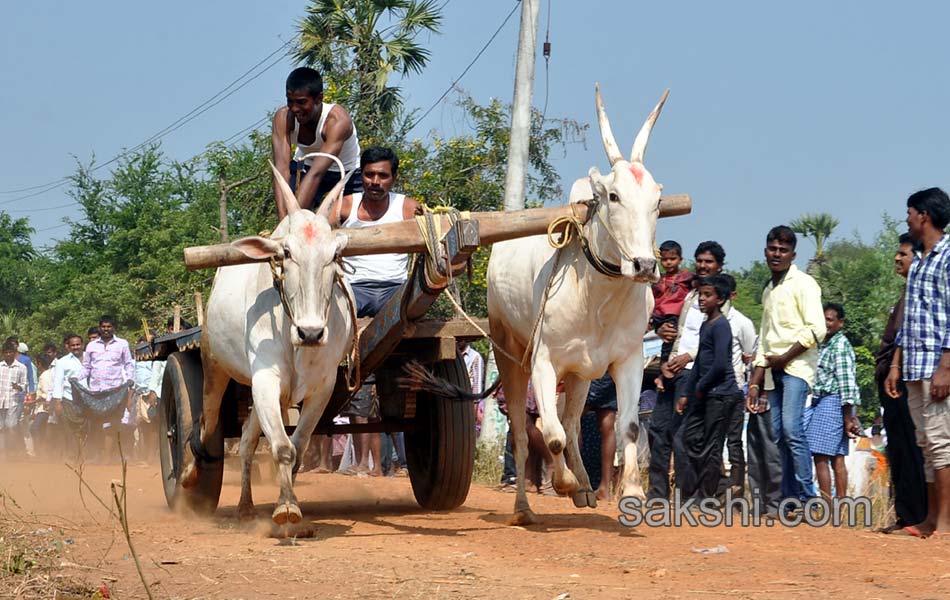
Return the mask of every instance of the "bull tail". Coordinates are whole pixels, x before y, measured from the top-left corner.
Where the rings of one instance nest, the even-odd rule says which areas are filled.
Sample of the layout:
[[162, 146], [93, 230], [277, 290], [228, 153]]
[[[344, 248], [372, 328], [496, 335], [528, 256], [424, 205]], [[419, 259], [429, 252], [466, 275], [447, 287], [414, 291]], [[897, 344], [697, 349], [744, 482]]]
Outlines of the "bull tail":
[[403, 371], [407, 375], [396, 379], [401, 389], [409, 391], [423, 391], [442, 398], [453, 399], [472, 402], [477, 402], [494, 393], [500, 385], [500, 380], [496, 380], [489, 388], [478, 394], [465, 390], [450, 382], [435, 376], [419, 362], [413, 360], [408, 362], [403, 367]]

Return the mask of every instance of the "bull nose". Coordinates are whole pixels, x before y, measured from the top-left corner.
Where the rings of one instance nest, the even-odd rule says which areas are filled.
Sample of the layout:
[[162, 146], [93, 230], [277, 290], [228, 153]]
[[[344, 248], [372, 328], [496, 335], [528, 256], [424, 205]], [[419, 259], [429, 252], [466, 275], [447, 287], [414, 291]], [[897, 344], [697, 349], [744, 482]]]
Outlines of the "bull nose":
[[633, 264], [635, 271], [638, 275], [648, 275], [653, 273], [656, 269], [657, 262], [655, 258], [640, 257], [633, 260]]
[[299, 337], [304, 345], [317, 345], [322, 343], [324, 339], [326, 330], [325, 327], [308, 327], [298, 326], [297, 328]]

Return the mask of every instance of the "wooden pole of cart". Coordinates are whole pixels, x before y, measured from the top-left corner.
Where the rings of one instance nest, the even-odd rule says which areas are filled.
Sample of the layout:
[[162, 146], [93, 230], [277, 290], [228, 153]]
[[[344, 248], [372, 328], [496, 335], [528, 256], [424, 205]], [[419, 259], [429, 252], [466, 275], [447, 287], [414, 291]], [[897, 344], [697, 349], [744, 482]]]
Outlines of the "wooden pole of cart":
[[[583, 221], [587, 214], [587, 207], [584, 203], [564, 206], [512, 211], [471, 213], [471, 219], [478, 222], [480, 243], [484, 245], [528, 235], [546, 234], [549, 224], [557, 218], [572, 215]], [[402, 221], [368, 228], [338, 230], [348, 236], [348, 243], [343, 252], [344, 256], [404, 252], [424, 252], [426, 248], [423, 238], [415, 221]], [[190, 247], [184, 250], [185, 265], [192, 270], [256, 262], [228, 244]], [[660, 218], [689, 214], [692, 202], [687, 194], [663, 196], [660, 203]], [[449, 229], [449, 219], [443, 215], [443, 230]]]

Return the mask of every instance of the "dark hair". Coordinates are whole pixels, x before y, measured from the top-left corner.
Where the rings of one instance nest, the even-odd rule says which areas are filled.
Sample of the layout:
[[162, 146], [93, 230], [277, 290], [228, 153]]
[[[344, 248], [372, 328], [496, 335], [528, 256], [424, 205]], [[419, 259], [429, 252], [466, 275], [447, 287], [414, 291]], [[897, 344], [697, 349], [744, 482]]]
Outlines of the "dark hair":
[[844, 308], [841, 304], [833, 302], [827, 302], [823, 304], [823, 310], [826, 311], [830, 310], [834, 310], [839, 320], [843, 320], [845, 317], [845, 312]]
[[51, 362], [45, 354], [41, 353], [36, 357], [36, 362], [40, 368], [40, 369], [44, 371], [50, 367]]
[[74, 338], [78, 338], [82, 340], [81, 336], [73, 332], [68, 332], [64, 335], [63, 339], [63, 343], [66, 344], [72, 339]]
[[922, 243], [911, 236], [909, 232], [906, 232], [899, 235], [899, 245], [907, 245], [911, 246], [914, 252], [920, 252], [922, 249]]
[[47, 341], [43, 346], [42, 350], [44, 353], [51, 348], [54, 352], [58, 350], [57, 346], [52, 342], [51, 341]]
[[4, 344], [13, 342], [12, 343], [16, 346], [19, 342], [17, 335], [13, 335], [6, 338]]
[[678, 256], [682, 257], [682, 250], [681, 245], [677, 242], [673, 240], [667, 240], [662, 243], [659, 247], [660, 252], [665, 252], [674, 251]]
[[111, 324], [114, 328], [115, 326], [115, 320], [112, 316], [108, 315], [102, 315], [99, 319], [99, 325], [106, 323]]
[[309, 67], [300, 67], [291, 71], [286, 80], [286, 91], [290, 92], [303, 91], [309, 94], [312, 98], [317, 99], [323, 94], [323, 79], [319, 72]]
[[950, 198], [941, 188], [934, 187], [916, 192], [909, 197], [907, 201], [907, 207], [916, 209], [919, 213], [924, 213], [929, 216], [934, 227], [941, 230], [945, 229], [950, 221]]
[[780, 225], [774, 227], [767, 233], [766, 244], [776, 241], [790, 245], [792, 250], [795, 250], [797, 243], [797, 237], [794, 231], [786, 225]]
[[4, 343], [2, 347], [2, 352], [17, 352], [17, 346], [16, 342], [14, 342], [8, 339]]
[[727, 282], [722, 274], [715, 274], [698, 280], [697, 288], [704, 286], [709, 286], [713, 287], [718, 298], [724, 300], [728, 300], [731, 293], [728, 282]]
[[394, 150], [388, 147], [378, 146], [371, 146], [363, 150], [360, 161], [360, 167], [361, 171], [367, 164], [384, 161], [389, 161], [391, 165], [393, 177], [397, 174], [399, 164], [399, 160]]
[[704, 241], [698, 245], [694, 253], [694, 258], [703, 253], [710, 253], [721, 267], [725, 263], [726, 254], [720, 243], [713, 241]]
[[100, 333], [98, 326], [92, 326], [94, 327], [90, 327], [87, 331], [87, 336], [95, 334], [95, 335], [99, 335]]
[[735, 279], [732, 275], [725, 273], [721, 273], [717, 275], [722, 278], [725, 282], [727, 286], [730, 295], [735, 292], [737, 288], [737, 284]]

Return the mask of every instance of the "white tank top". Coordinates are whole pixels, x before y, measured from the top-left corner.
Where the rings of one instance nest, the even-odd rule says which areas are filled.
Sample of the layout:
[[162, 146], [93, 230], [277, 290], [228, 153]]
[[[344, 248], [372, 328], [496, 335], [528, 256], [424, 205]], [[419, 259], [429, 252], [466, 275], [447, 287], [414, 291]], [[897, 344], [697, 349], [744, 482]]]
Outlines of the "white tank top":
[[[298, 161], [307, 154], [320, 151], [323, 144], [323, 131], [326, 120], [332, 108], [337, 105], [330, 103], [323, 103], [321, 115], [316, 128], [315, 141], [309, 145], [304, 145], [298, 142], [299, 123], [294, 118], [294, 128], [290, 138], [291, 145], [297, 145], [293, 160]], [[360, 160], [360, 147], [354, 122], [352, 135], [345, 141], [338, 156], [348, 172], [358, 167]], [[329, 171], [339, 172], [338, 166], [334, 160], [329, 167]], [[309, 158], [304, 161], [307, 166], [311, 165], [313, 158]]]
[[[408, 275], [409, 255], [401, 253], [353, 256], [345, 257], [343, 260], [353, 273], [345, 275], [350, 283], [373, 281], [401, 282], [406, 280]], [[362, 199], [363, 193], [353, 193], [352, 205], [349, 214], [341, 226], [345, 228], [364, 228], [389, 223], [402, 221], [405, 195], [390, 192], [388, 210], [376, 221], [364, 221], [358, 218], [358, 212]]]

